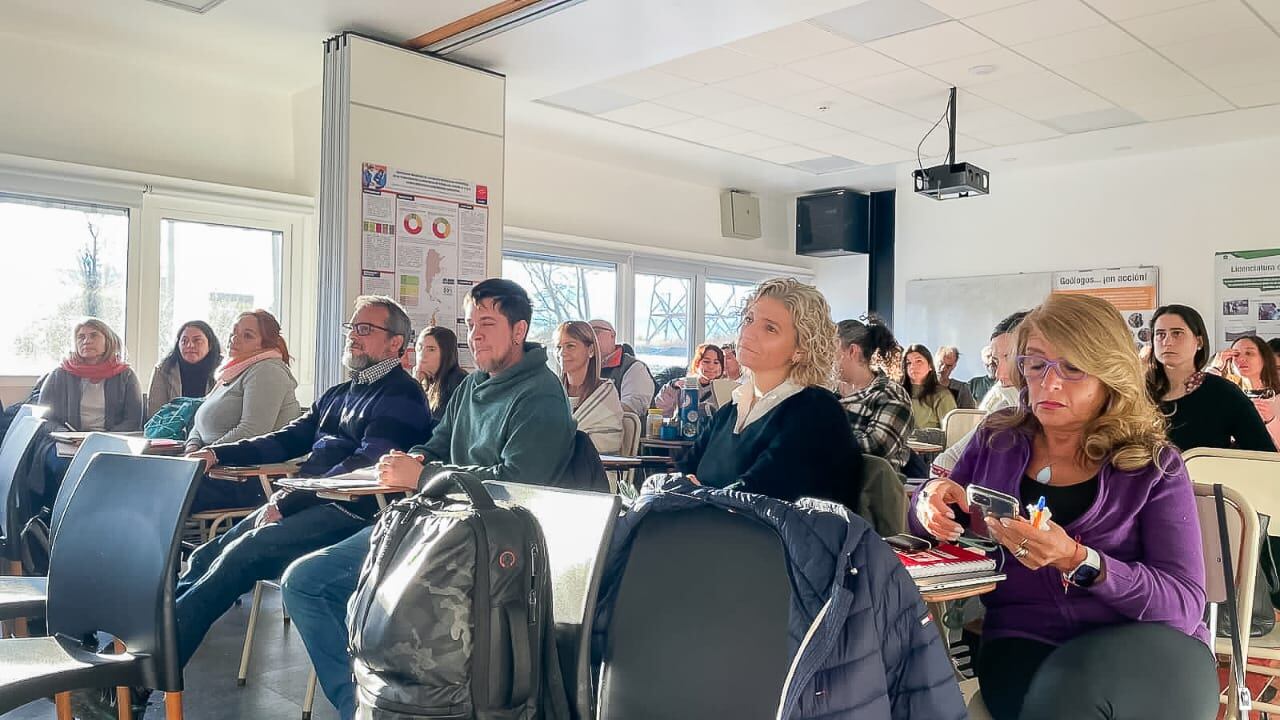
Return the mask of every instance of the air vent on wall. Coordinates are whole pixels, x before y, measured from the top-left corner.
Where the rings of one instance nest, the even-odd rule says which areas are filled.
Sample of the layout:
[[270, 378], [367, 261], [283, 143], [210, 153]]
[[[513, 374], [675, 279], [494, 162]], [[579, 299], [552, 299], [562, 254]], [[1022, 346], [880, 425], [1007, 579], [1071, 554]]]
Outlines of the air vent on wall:
[[186, 11], [197, 14], [204, 14], [225, 0], [148, 0], [151, 2], [169, 7]]

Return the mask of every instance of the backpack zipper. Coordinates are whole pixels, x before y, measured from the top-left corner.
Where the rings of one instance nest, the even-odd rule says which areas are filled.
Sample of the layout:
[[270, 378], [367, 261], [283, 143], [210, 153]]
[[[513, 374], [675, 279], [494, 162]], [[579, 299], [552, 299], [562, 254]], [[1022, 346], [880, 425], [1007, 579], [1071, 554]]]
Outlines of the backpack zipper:
[[528, 597], [528, 610], [527, 625], [535, 625], [537, 618], [536, 612], [537, 608], [537, 582], [538, 578], [537, 574], [538, 562], [538, 544], [535, 542], [530, 545], [530, 587]]

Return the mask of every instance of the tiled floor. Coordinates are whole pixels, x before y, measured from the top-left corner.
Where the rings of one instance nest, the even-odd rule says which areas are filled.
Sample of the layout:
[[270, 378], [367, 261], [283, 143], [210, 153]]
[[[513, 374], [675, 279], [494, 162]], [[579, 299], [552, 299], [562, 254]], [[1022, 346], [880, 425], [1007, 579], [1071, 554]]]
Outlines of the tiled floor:
[[[264, 595], [248, 682], [245, 687], [236, 687], [236, 676], [249, 609], [250, 596], [246, 595], [240, 607], [233, 607], [213, 628], [187, 668], [185, 676], [184, 710], [187, 720], [299, 720], [310, 664], [297, 632], [281, 623], [280, 592], [268, 588]], [[55, 711], [50, 700], [41, 700], [0, 716], [4, 720], [52, 720]], [[312, 720], [336, 720], [337, 714], [318, 690]], [[146, 716], [147, 720], [164, 719], [162, 695], [156, 694]]]

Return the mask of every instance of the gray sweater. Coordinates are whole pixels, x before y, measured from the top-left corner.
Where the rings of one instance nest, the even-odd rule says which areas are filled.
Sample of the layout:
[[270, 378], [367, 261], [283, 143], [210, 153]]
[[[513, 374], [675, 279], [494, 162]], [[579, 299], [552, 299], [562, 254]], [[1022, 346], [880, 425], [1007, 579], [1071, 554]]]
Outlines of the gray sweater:
[[217, 383], [195, 415], [192, 430], [187, 440], [188, 449], [210, 445], [231, 443], [273, 432], [299, 416], [301, 412], [295, 393], [297, 382], [286, 364], [280, 359], [266, 359], [258, 362], [247, 368], [229, 384]]
[[[106, 416], [105, 432], [134, 432], [142, 430], [142, 398], [139, 381], [130, 367], [117, 375], [103, 381]], [[65, 423], [77, 431], [82, 430], [80, 414], [81, 379], [60, 367], [50, 372], [41, 389], [38, 404], [51, 407], [46, 419]]]

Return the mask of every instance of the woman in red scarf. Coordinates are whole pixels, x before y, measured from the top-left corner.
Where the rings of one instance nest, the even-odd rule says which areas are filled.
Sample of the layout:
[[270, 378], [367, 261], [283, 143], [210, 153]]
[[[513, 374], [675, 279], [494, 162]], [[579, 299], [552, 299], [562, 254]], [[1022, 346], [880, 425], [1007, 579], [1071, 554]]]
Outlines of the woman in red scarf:
[[121, 359], [122, 347], [119, 337], [105, 322], [96, 318], [85, 318], [76, 325], [74, 331], [74, 349], [58, 368], [49, 373], [40, 392], [39, 403], [50, 408], [46, 418], [62, 422], [78, 431], [132, 432], [142, 430], [142, 397], [139, 382], [133, 370]]

